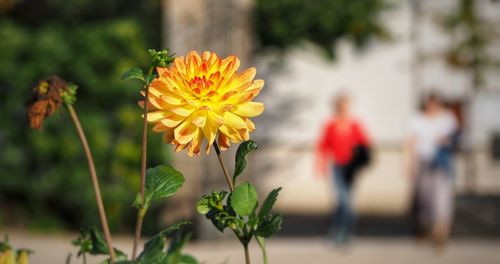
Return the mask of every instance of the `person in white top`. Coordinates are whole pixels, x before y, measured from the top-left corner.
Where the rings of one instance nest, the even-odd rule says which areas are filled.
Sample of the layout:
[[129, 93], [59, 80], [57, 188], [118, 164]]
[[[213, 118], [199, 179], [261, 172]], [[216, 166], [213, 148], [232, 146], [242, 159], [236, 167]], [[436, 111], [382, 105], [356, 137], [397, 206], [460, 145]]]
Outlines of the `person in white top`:
[[430, 94], [424, 99], [421, 112], [412, 119], [410, 123], [406, 148], [408, 155], [408, 167], [410, 178], [415, 182], [415, 198], [414, 211], [416, 215], [416, 230], [419, 238], [428, 239], [440, 248], [446, 244], [452, 223], [453, 193], [453, 185], [452, 150], [457, 130], [457, 122], [455, 116], [443, 106], [441, 99], [436, 94]]

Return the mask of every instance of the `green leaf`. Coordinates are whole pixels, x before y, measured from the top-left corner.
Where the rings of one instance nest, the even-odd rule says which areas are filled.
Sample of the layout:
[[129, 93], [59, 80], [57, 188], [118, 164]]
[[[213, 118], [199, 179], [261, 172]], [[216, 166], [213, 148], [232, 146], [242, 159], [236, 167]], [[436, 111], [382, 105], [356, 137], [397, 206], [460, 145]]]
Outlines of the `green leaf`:
[[259, 219], [257, 216], [256, 211], [257, 207], [255, 207], [255, 208], [248, 217], [247, 225], [249, 226], [251, 230], [255, 230], [256, 229], [258, 225]]
[[108, 250], [106, 242], [102, 233], [94, 227], [91, 227], [89, 231], [90, 239], [92, 244], [89, 253], [93, 255], [105, 254], [109, 254], [109, 250]]
[[204, 195], [197, 204], [196, 208], [198, 213], [204, 215], [208, 213], [212, 208], [210, 205], [210, 201], [211, 197], [210, 195]]
[[256, 190], [254, 186], [247, 182], [242, 184], [238, 186], [232, 194], [230, 202], [231, 206], [238, 215], [243, 216], [247, 216], [251, 214], [251, 213], [257, 205], [258, 202]]
[[247, 140], [249, 141], [242, 142], [238, 147], [235, 159], [235, 170], [233, 176], [233, 182], [236, 183], [236, 180], [238, 176], [242, 173], [245, 168], [247, 164], [247, 162], [245, 158], [246, 155], [252, 151], [258, 148], [258, 145], [252, 140]]
[[165, 246], [165, 238], [171, 233], [179, 229], [183, 226], [191, 223], [187, 221], [182, 221], [162, 231], [149, 240], [145, 245], [143, 251], [136, 260], [140, 263], [166, 263], [167, 259], [167, 255], [164, 250]]
[[122, 74], [121, 79], [124, 80], [136, 79], [141, 81], [145, 83], [146, 81], [142, 70], [138, 68], [134, 67], [135, 68], [131, 68], [124, 73]]
[[274, 234], [281, 229], [282, 221], [282, 216], [279, 214], [272, 214], [274, 215], [269, 214], [263, 219], [261, 219], [261, 221], [255, 233], [257, 236], [268, 237], [272, 236]]
[[[101, 231], [93, 227], [88, 228], [82, 229], [80, 233], [80, 237], [72, 241], [72, 244], [80, 247], [80, 251], [78, 253], [78, 257], [83, 254], [88, 253], [92, 255], [109, 255], [109, 252], [104, 236]], [[127, 256], [121, 251], [115, 248], [114, 249], [115, 255], [117, 258], [117, 260], [126, 260]], [[105, 260], [103, 263], [107, 263]]]
[[198, 213], [206, 215], [211, 209], [214, 209], [218, 211], [223, 211], [224, 207], [223, 203], [225, 198], [228, 194], [229, 193], [225, 191], [215, 192], [215, 191], [210, 194], [206, 195], [203, 195], [197, 205], [197, 209]]
[[226, 226], [223, 221], [223, 211], [222, 213], [213, 209], [211, 209], [205, 216], [206, 218], [210, 220], [215, 227], [221, 232], [224, 232], [224, 230], [226, 227]]
[[262, 219], [267, 215], [269, 214], [277, 199], [278, 195], [282, 188], [281, 187], [271, 191], [266, 198], [259, 213], [258, 219]]
[[198, 264], [199, 262], [198, 263], [197, 259], [190, 255], [183, 255], [180, 260], [179, 264]]
[[235, 214], [231, 207], [225, 206], [224, 203], [225, 199], [229, 192], [223, 191], [218, 192], [213, 192], [207, 195], [203, 195], [197, 205], [197, 211], [201, 214], [205, 215], [219, 231], [224, 232], [225, 227], [229, 226], [233, 227], [235, 223], [231, 218], [235, 216]]
[[[162, 198], [166, 198], [171, 196], [176, 193], [183, 184], [185, 180], [183, 174], [168, 165], [161, 165], [156, 167], [148, 169], [146, 173], [145, 199], [144, 206], [145, 209], [149, 208], [150, 204], [154, 201]], [[140, 208], [142, 203], [140, 196], [134, 202], [135, 206]]]
[[182, 254], [182, 250], [189, 241], [191, 238], [191, 233], [186, 233], [178, 232], [176, 236], [172, 239], [171, 239], [169, 247], [167, 251], [167, 261], [166, 263], [176, 264], [176, 263], [180, 264], [183, 263], [189, 264], [190, 263], [198, 263], [195, 258], [191, 257], [192, 256], [184, 255]]

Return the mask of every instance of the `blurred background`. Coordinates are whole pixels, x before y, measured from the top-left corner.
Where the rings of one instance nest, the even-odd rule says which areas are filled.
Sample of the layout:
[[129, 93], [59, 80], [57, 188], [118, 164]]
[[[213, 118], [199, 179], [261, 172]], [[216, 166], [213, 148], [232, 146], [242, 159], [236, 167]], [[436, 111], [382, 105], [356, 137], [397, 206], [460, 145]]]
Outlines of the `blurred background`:
[[[257, 77], [266, 80], [265, 88], [257, 99], [266, 104], [266, 111], [256, 119], [257, 129], [252, 136], [260, 150], [251, 155], [245, 177], [259, 184], [261, 200], [270, 189], [283, 186], [276, 210], [284, 215], [283, 229], [276, 239], [270, 241], [271, 263], [305, 263], [314, 255], [319, 263], [412, 263], [412, 258], [427, 263], [500, 263], [497, 250], [500, 245], [500, 72], [500, 1], [488, 0], [189, 0], [0, 0], [0, 234], [9, 233], [13, 241], [35, 250], [34, 263], [61, 263], [72, 248], [69, 242], [80, 227], [99, 224], [85, 159], [74, 129], [66, 113], [62, 112], [47, 120], [42, 133], [28, 129], [24, 105], [35, 82], [44, 76], [56, 74], [79, 85], [77, 108], [89, 138], [102, 186], [105, 205], [112, 230], [127, 249], [135, 222], [135, 211], [131, 206], [139, 184], [141, 111], [136, 102], [140, 99], [137, 84], [121, 81], [119, 77], [128, 67], [149, 65], [148, 48], [168, 48], [180, 56], [194, 50], [211, 50], [222, 56], [234, 54], [240, 57], [243, 67], [257, 66]], [[418, 110], [421, 97], [431, 90], [439, 92], [456, 113], [462, 134], [454, 168], [455, 212], [450, 245], [444, 253], [437, 255], [414, 243], [410, 212], [414, 187], [405, 175], [403, 146], [409, 122]], [[324, 239], [337, 199], [330, 180], [317, 177], [314, 166], [316, 145], [324, 124], [331, 114], [330, 98], [341, 91], [350, 93], [354, 115], [364, 124], [372, 139], [374, 160], [360, 176], [354, 187], [354, 208], [359, 216], [352, 250], [340, 253]], [[145, 223], [145, 234], [149, 235], [181, 218], [194, 221], [195, 242], [191, 249], [194, 255], [211, 263], [236, 263], [241, 253], [231, 242], [231, 238], [218, 233], [196, 213], [194, 205], [202, 193], [225, 187], [215, 155], [191, 159], [184, 153], [173, 155], [169, 146], [161, 144], [160, 135], [150, 134], [149, 166], [170, 163], [185, 174], [187, 182], [176, 196], [154, 208]], [[216, 252], [206, 244], [207, 239], [216, 239]], [[224, 154], [228, 165], [233, 161], [231, 150]], [[50, 252], [53, 245], [66, 250], [60, 253]], [[47, 235], [52, 244], [43, 242]]]

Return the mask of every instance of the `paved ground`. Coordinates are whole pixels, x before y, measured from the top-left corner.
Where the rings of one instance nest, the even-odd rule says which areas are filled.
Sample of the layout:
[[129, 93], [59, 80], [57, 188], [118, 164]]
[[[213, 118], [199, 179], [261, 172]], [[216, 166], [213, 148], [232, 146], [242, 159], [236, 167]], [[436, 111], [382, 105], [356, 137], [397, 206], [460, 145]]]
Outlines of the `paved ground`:
[[[270, 263], [277, 264], [331, 264], [357, 263], [410, 264], [444, 263], [463, 264], [500, 264], [500, 240], [453, 240], [447, 249], [443, 252], [439, 253], [424, 245], [416, 245], [411, 239], [399, 238], [358, 238], [349, 249], [341, 250], [337, 249], [330, 244], [319, 238], [278, 238], [268, 242]], [[51, 235], [48, 239], [40, 234], [31, 234], [15, 232], [10, 234], [11, 243], [35, 250], [31, 263], [38, 264], [51, 264], [64, 263], [66, 257], [69, 252], [75, 252], [70, 242], [75, 236], [70, 234], [60, 235]], [[185, 250], [194, 255], [204, 263], [211, 264], [234, 263], [238, 264], [242, 263], [243, 254], [237, 243], [231, 240], [222, 240], [214, 242], [198, 242], [192, 244]], [[115, 238], [117, 246], [125, 251], [130, 250], [131, 241], [127, 238]], [[262, 263], [259, 248], [255, 244], [251, 247], [253, 263]], [[98, 258], [87, 263], [99, 263]], [[81, 261], [73, 259], [72, 263], [81, 263]], [[4, 229], [1, 233], [5, 233]]]

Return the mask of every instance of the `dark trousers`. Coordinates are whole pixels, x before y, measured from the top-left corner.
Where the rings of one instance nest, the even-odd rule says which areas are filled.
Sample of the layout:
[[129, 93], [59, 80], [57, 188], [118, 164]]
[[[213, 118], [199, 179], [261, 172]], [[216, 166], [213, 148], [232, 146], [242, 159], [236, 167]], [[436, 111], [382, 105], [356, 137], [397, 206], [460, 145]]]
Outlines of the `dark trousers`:
[[355, 217], [352, 206], [352, 188], [354, 180], [354, 174], [345, 166], [334, 165], [333, 174], [333, 182], [336, 189], [337, 197], [337, 204], [333, 216], [333, 222], [331, 226], [330, 235], [336, 242], [348, 242], [354, 231]]

